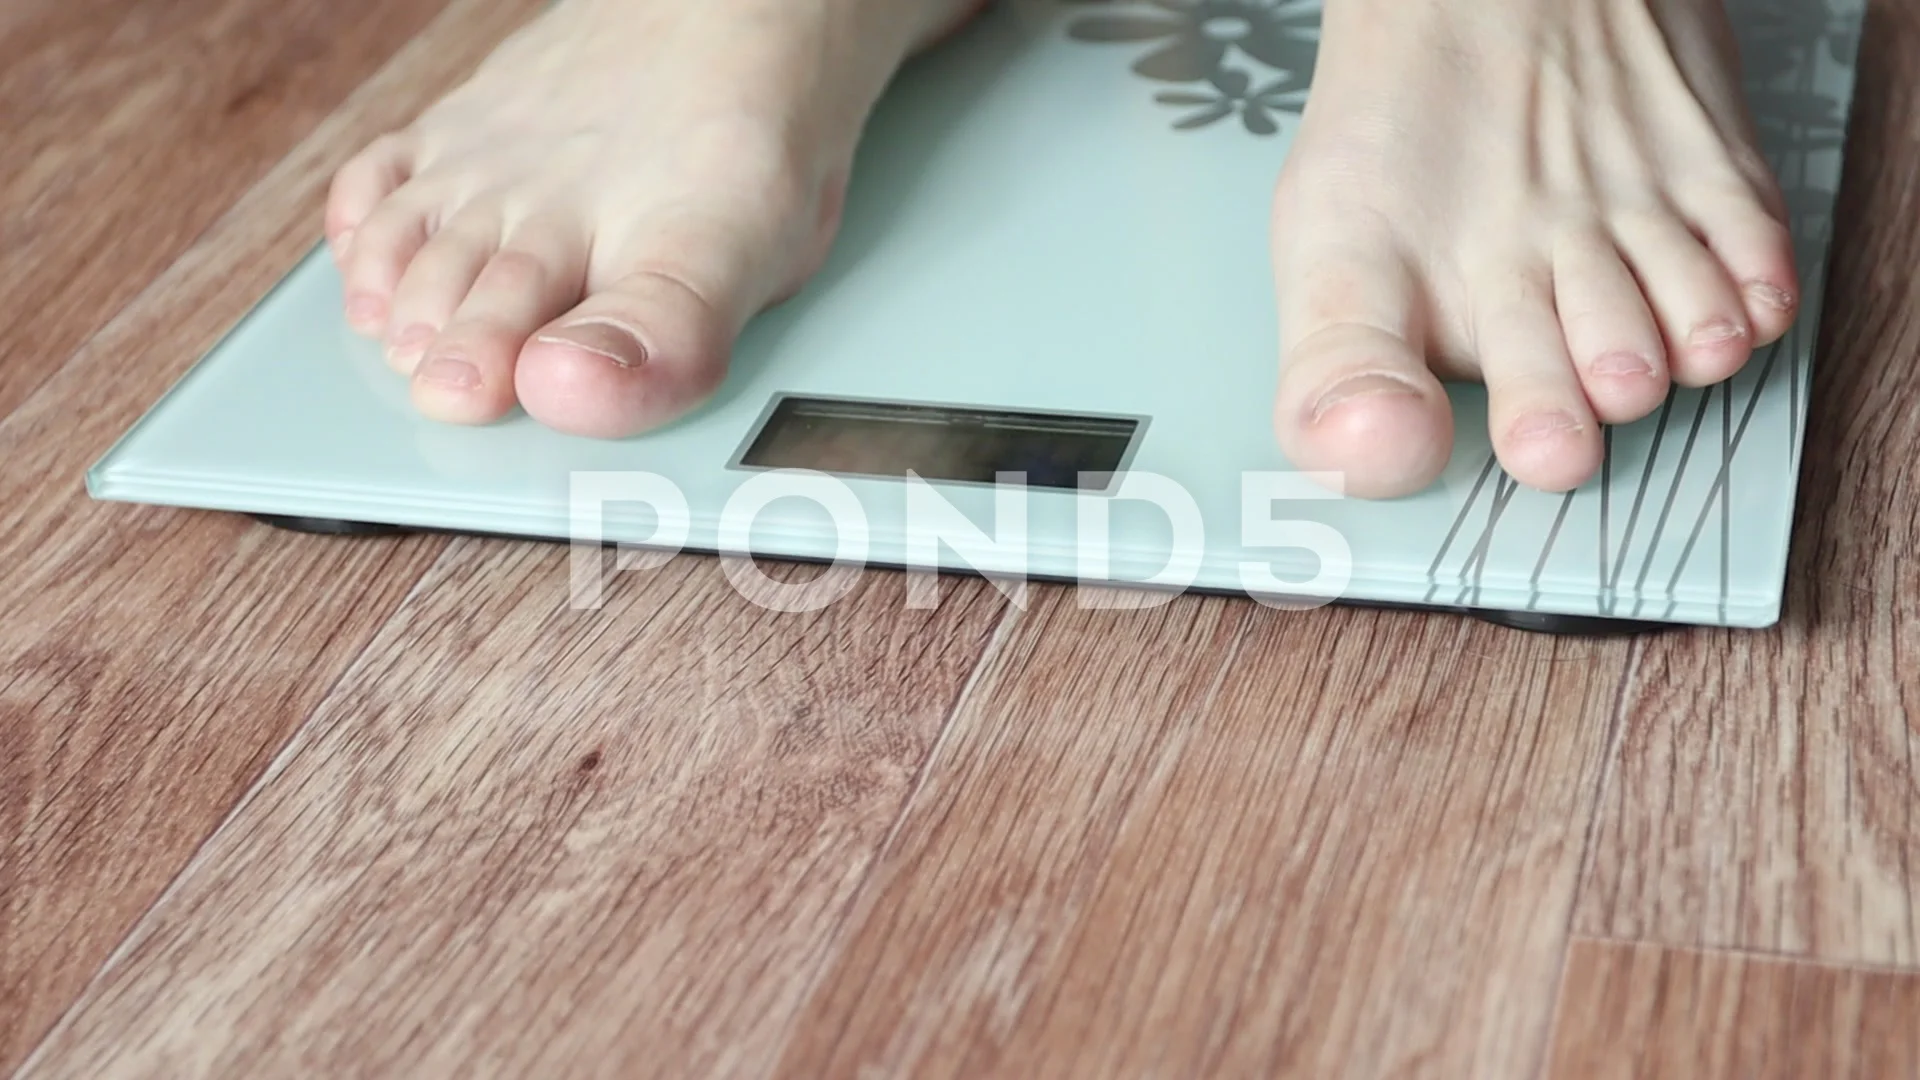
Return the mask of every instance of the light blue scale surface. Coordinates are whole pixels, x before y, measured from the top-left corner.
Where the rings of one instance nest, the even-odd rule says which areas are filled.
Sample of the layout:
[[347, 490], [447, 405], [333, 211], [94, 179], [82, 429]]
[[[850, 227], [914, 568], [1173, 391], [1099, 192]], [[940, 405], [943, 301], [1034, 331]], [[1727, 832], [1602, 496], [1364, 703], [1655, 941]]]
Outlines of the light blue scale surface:
[[[831, 558], [845, 537], [817, 503], [794, 497], [769, 503], [743, 536], [722, 536], [722, 508], [750, 478], [802, 495], [821, 478], [728, 468], [777, 395], [799, 394], [1147, 417], [1127, 473], [1112, 495], [1025, 489], [1025, 545], [929, 545], [908, 526], [906, 482], [842, 477], [863, 515], [869, 562], [1137, 583], [1185, 567], [1195, 587], [1247, 592], [1244, 563], [1264, 565], [1282, 582], [1309, 582], [1328, 567], [1311, 553], [1243, 544], [1243, 474], [1286, 470], [1270, 426], [1278, 340], [1266, 237], [1272, 184], [1289, 142], [1302, 79], [1229, 47], [1211, 82], [1152, 82], [1131, 68], [1150, 54], [1161, 74], [1211, 56], [1199, 15], [1241, 12], [1293, 55], [1311, 57], [1315, 6], [1286, 0], [1219, 0], [1189, 15], [1178, 2], [1093, 5], [1014, 0], [903, 73], [871, 124], [835, 257], [807, 292], [750, 325], [725, 385], [707, 408], [667, 429], [619, 442], [563, 437], [519, 414], [488, 428], [441, 427], [413, 415], [404, 383], [342, 321], [339, 277], [322, 251], [312, 253], [88, 475], [95, 497], [210, 509], [557, 538], [573, 535], [568, 496], [575, 473], [643, 471], [665, 476], [686, 496], [685, 514], [626, 503], [606, 507], [605, 537], [635, 543], [682, 531], [686, 548]], [[1747, 54], [1750, 95], [1792, 204], [1809, 312], [1792, 334], [1720, 388], [1677, 392], [1653, 419], [1611, 430], [1605, 475], [1564, 497], [1519, 488], [1492, 462], [1480, 389], [1455, 387], [1457, 446], [1444, 477], [1423, 495], [1385, 502], [1310, 497], [1275, 505], [1273, 517], [1318, 523], [1342, 537], [1353, 558], [1343, 600], [1738, 626], [1771, 625], [1779, 616], [1811, 361], [1860, 13], [1854, 0], [1732, 0]], [[1169, 478], [1190, 495], [1204, 528], [1178, 535], [1154, 504], [1131, 497], [1144, 474]], [[1002, 492], [988, 486], [935, 484], [932, 490], [990, 534]], [[1104, 573], [1086, 565], [1078, 517], [1090, 500], [1107, 509], [1111, 554]], [[1077, 21], [1154, 19], [1174, 29], [1157, 40], [1101, 41]], [[1249, 124], [1227, 90], [1280, 86]]]

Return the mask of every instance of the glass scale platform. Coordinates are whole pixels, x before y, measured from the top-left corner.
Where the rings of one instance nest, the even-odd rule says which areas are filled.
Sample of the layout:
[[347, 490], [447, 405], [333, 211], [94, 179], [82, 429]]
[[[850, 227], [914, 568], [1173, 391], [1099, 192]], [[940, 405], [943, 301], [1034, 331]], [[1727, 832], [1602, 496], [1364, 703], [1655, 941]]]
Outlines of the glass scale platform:
[[[1528, 629], [1588, 633], [1689, 625], [1765, 627], [1779, 620], [1810, 381], [1861, 17], [1858, 0], [1734, 0], [1753, 110], [1790, 199], [1806, 298], [1797, 328], [1720, 387], [1676, 391], [1652, 418], [1608, 430], [1603, 473], [1571, 494], [1520, 488], [1493, 461], [1480, 388], [1455, 385], [1456, 447], [1444, 476], [1423, 494], [1385, 502], [1329, 497], [1279, 456], [1270, 419], [1279, 344], [1267, 240], [1271, 188], [1307, 93], [1319, 24], [1316, 1], [1224, 0], [1084, 4], [1004, 0], [968, 30], [903, 71], [870, 124], [834, 257], [805, 292], [750, 324], [717, 397], [682, 422], [610, 442], [559, 435], [521, 414], [479, 429], [436, 425], [413, 414], [404, 381], [342, 321], [339, 276], [317, 247], [89, 472], [94, 497], [254, 515], [288, 527], [337, 532], [446, 531], [603, 543], [1244, 595], [1282, 607], [1342, 602], [1468, 613]], [[581, 492], [602, 493], [583, 517]]]

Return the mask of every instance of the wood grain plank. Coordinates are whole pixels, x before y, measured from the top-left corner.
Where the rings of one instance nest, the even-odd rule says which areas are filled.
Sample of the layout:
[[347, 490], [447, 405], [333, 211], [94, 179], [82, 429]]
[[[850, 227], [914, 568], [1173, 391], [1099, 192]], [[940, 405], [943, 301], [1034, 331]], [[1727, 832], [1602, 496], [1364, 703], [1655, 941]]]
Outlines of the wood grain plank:
[[11, 313], [32, 313], [0, 338], [0, 416], [6, 415], [186, 249], [206, 228], [427, 21], [445, 0], [199, 0], [158, 4], [126, 0], [9, 0], [0, 31], [0, 130], [6, 134], [0, 161], [0, 290]]
[[1920, 364], [1919, 230], [1913, 212], [1920, 189], [1920, 7], [1881, 3], [1872, 9], [1861, 60], [1861, 80], [1812, 400], [1785, 624], [1767, 634], [1698, 632], [1648, 640], [1639, 656], [1580, 905], [1578, 930], [1592, 936], [1789, 953], [1835, 961], [1920, 965], [1920, 780], [1913, 752], [1920, 726], [1920, 581], [1910, 557], [1920, 545]]
[[850, 937], [799, 1023], [779, 1076], [1022, 1076], [1522, 1076], [1539, 1063], [1609, 720], [1628, 655], [1625, 643], [1548, 640], [1454, 619], [1349, 611], [1286, 615], [1218, 599], [1182, 598], [1151, 616], [1083, 611], [1062, 592], [1045, 592], [964, 702], [897, 837], [864, 893]]
[[765, 1073], [788, 1021], [1005, 607], [981, 581], [956, 583], [936, 610], [909, 610], [902, 574], [865, 575], [852, 596], [814, 615], [778, 615], [737, 596], [712, 558], [679, 557], [662, 569], [616, 578], [603, 611], [571, 610], [564, 548], [459, 541], [298, 735], [259, 791], [213, 839], [25, 1071], [24, 1076], [277, 1075], [717, 1076]]
[[[463, 73], [533, 4], [459, 3], [221, 219], [208, 235], [0, 423], [0, 728], [0, 1073], [12, 1068], [39, 1039], [439, 553], [441, 539], [355, 545], [291, 537], [225, 517], [90, 503], [81, 473], [317, 237], [319, 205], [332, 164]], [[4, 48], [50, 85], [70, 66], [98, 98], [69, 87], [7, 101], [41, 100], [71, 129], [40, 117], [22, 120], [31, 154], [5, 154], [8, 230], [27, 222], [24, 246], [0, 254], [0, 276], [31, 321], [5, 338], [12, 355], [54, 356], [79, 339], [198, 223], [210, 219], [255, 166], [277, 155], [403, 37], [432, 4], [211, 3], [193, 5], [73, 4], [73, 15], [38, 3], [35, 17], [7, 24]], [[76, 110], [114, 100], [146, 109], [157, 143], [143, 142], [133, 121], [96, 146]], [[247, 71], [268, 79], [244, 111], [208, 116], [208, 79], [225, 87]], [[72, 155], [100, 155], [88, 168], [115, 174], [115, 190], [95, 190], [96, 172], [74, 177], [75, 202], [59, 186]], [[336, 18], [335, 36], [298, 64], [272, 31], [311, 36]], [[9, 359], [0, 364], [0, 399], [26, 389]], [[88, 18], [117, 35], [91, 44], [78, 36]], [[24, 266], [66, 290], [58, 302], [38, 290]], [[86, 211], [128, 228], [94, 232]], [[45, 248], [64, 232], [71, 251]], [[163, 66], [190, 74], [146, 77]], [[170, 218], [143, 226], [127, 215]], [[222, 49], [265, 55], [222, 58]]]
[[0, 861], [0, 1069], [16, 1064], [75, 997], [133, 923], [217, 824], [433, 558], [434, 546], [412, 543], [335, 544], [282, 538], [240, 521], [199, 522], [174, 513], [121, 514], [117, 531], [97, 530], [60, 565], [64, 578], [16, 609], [0, 628], [0, 733], [7, 747], [0, 769]]
[[1920, 1075], [1920, 973], [1831, 967], [1758, 956], [1673, 949], [1654, 945], [1578, 940], [1569, 957], [1548, 1073], [1551, 1078], [1646, 1080], [1910, 1080]]

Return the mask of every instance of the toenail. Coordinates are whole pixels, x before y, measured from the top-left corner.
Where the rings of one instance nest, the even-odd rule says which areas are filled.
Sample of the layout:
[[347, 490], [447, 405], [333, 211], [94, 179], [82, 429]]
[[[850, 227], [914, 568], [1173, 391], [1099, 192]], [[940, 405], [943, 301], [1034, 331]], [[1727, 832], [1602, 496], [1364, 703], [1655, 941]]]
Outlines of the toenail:
[[545, 343], [572, 346], [603, 357], [622, 367], [629, 368], [640, 366], [646, 359], [646, 351], [639, 338], [638, 334], [619, 324], [596, 319], [577, 322], [559, 328], [556, 333], [541, 335], [537, 340]]
[[1382, 373], [1366, 373], [1348, 377], [1335, 384], [1320, 397], [1313, 410], [1312, 418], [1316, 423], [1335, 407], [1348, 401], [1365, 397], [1396, 395], [1419, 396], [1420, 388], [1399, 376]]
[[1579, 430], [1581, 426], [1580, 420], [1564, 410], [1526, 414], [1512, 426], [1511, 433], [1514, 437], [1522, 439], [1541, 439]]
[[1716, 345], [1740, 339], [1746, 336], [1744, 328], [1727, 319], [1714, 319], [1697, 325], [1690, 334], [1689, 343], [1701, 346]]
[[384, 301], [375, 294], [358, 293], [349, 298], [346, 308], [347, 320], [357, 328], [377, 328], [385, 319], [386, 309]]
[[424, 361], [415, 372], [416, 378], [457, 389], [470, 389], [480, 385], [479, 371], [472, 365], [463, 361], [443, 356], [435, 356]]
[[1608, 376], [1637, 377], [1652, 376], [1655, 372], [1655, 368], [1651, 361], [1638, 354], [1630, 352], [1614, 352], [1603, 355], [1593, 362], [1592, 368], [1595, 373]]
[[1771, 309], [1783, 312], [1791, 310], [1795, 303], [1793, 296], [1784, 290], [1765, 282], [1755, 281], [1747, 284], [1744, 288], [1746, 294], [1761, 304]]

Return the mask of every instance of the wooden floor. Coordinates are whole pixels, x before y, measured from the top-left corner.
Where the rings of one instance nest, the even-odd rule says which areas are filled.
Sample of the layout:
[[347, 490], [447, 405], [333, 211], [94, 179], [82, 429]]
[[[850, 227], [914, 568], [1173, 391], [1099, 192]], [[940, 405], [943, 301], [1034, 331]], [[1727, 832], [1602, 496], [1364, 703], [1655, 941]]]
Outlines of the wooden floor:
[[1334, 610], [1301, 616], [1197, 597], [1146, 613], [1090, 612], [1041, 587], [1022, 610], [979, 581], [950, 581], [936, 610], [908, 608], [900, 576], [866, 576], [852, 600], [815, 615], [773, 615], [738, 597], [711, 559], [616, 578], [604, 611], [570, 611], [564, 550], [483, 540], [298, 538], [231, 518], [88, 502], [81, 472], [311, 241], [330, 168], [453, 81], [540, 0], [8, 0], [0, 9], [0, 916], [0, 1073], [84, 1078], [217, 1076], [1293, 1076], [1920, 1077], [1920, 802], [1913, 754], [1920, 685], [1920, 6], [1878, 0], [1867, 39], [1784, 626], [1769, 633], [1694, 632], [1630, 641], [1559, 641], [1444, 618]]

